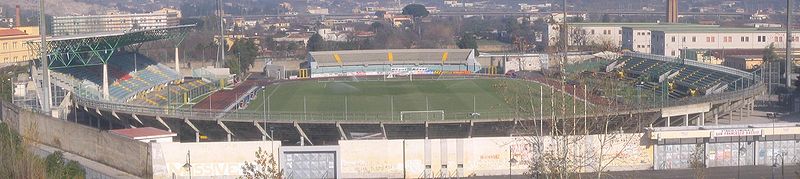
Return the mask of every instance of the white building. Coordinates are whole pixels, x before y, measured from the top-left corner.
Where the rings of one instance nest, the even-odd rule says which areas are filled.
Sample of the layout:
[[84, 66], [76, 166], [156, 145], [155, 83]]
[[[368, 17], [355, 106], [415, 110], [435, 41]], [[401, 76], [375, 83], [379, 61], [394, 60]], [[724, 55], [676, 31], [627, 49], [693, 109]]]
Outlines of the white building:
[[139, 14], [125, 14], [103, 15], [71, 16], [58, 16], [53, 18], [53, 30], [54, 36], [74, 35], [79, 34], [94, 33], [116, 31], [121, 31], [135, 29], [147, 29], [174, 26], [179, 24], [180, 11], [174, 10], [165, 10], [163, 9], [155, 12]]
[[[667, 29], [653, 30], [651, 37], [651, 54], [663, 55], [675, 57], [680, 57], [682, 49], [762, 49], [767, 47], [771, 44], [774, 44], [775, 48], [785, 48], [785, 31], [775, 29], [771, 30], [750, 28], [675, 28], [673, 29]], [[797, 35], [793, 36], [794, 46], [800, 45], [800, 43]], [[796, 35], [800, 32], [795, 32]]]
[[152, 127], [144, 127], [140, 128], [118, 129], [113, 130], [109, 130], [110, 133], [114, 134], [134, 140], [137, 140], [143, 142], [147, 142], [168, 143], [173, 142], [173, 138], [178, 136], [176, 135], [178, 134], [167, 131], [159, 129]]
[[714, 25], [707, 25], [685, 24], [671, 24], [666, 23], [662, 24], [633, 24], [627, 25], [622, 27], [622, 41], [621, 48], [624, 49], [638, 52], [649, 53], [651, 52], [651, 36], [652, 30], [664, 29], [671, 28], [715, 28], [720, 26]]
[[[623, 27], [655, 26], [659, 24], [653, 23], [571, 23], [570, 28], [572, 32], [570, 38], [572, 42], [571, 45], [609, 44], [613, 46], [620, 47], [622, 46], [622, 41]], [[561, 24], [550, 23], [545, 26], [540, 26], [536, 29], [542, 33], [542, 37], [547, 37], [545, 38], [537, 39], [537, 45], [551, 46], [558, 45], [560, 29]], [[576, 37], [584, 40], [577, 40], [587, 44], [575, 44]]]
[[310, 7], [307, 9], [308, 13], [312, 14], [323, 15], [327, 15], [329, 14], [329, 10], [327, 8], [317, 7]]
[[347, 34], [340, 32], [342, 31], [333, 30], [328, 28], [318, 29], [317, 33], [320, 34], [325, 41], [333, 41], [344, 42], [348, 40], [348, 38]]

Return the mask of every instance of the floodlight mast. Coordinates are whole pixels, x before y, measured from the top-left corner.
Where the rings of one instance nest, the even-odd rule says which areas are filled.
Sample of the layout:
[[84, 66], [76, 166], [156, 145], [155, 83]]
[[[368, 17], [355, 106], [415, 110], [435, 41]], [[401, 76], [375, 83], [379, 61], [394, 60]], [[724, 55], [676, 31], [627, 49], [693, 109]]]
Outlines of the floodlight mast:
[[792, 43], [794, 40], [792, 34], [792, 27], [793, 5], [793, 1], [795, 0], [787, 0], [787, 9], [786, 14], [787, 18], [786, 27], [786, 78], [786, 87], [790, 89], [792, 82], [791, 74], [793, 73], [792, 68], [794, 64], [793, 58], [793, 54]]
[[39, 31], [41, 43], [40, 42], [39, 50], [41, 63], [42, 77], [43, 98], [42, 102], [42, 110], [49, 115], [51, 115], [51, 89], [49, 69], [49, 62], [47, 54], [47, 50], [46, 33], [47, 35], [46, 26], [46, 21], [44, 8], [45, 0], [39, 0]]

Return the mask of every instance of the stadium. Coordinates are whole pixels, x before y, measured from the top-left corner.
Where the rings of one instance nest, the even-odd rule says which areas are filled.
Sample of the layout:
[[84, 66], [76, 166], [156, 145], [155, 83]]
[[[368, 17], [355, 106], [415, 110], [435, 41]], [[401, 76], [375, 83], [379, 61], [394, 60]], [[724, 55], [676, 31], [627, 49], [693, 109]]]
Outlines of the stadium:
[[[140, 53], [123, 50], [124, 44], [104, 50], [109, 55], [61, 63], [51, 63], [51, 81], [56, 86], [54, 94], [70, 94], [52, 97], [57, 106], [75, 105], [59, 113], [64, 116], [90, 116], [97, 119], [96, 125], [123, 128], [150, 126], [178, 133], [181, 141], [239, 141], [277, 139], [286, 144], [330, 144], [342, 139], [394, 139], [459, 138], [524, 135], [528, 132], [517, 127], [522, 123], [551, 119], [592, 118], [604, 116], [623, 116], [646, 120], [642, 122], [656, 126], [698, 125], [724, 117], [739, 109], [752, 107], [754, 96], [762, 92], [758, 72], [750, 73], [720, 66], [659, 56], [628, 52], [611, 59], [594, 57], [601, 68], [584, 69], [581, 80], [563, 83], [551, 77], [521, 73], [497, 74], [494, 62], [484, 67], [477, 59], [473, 50], [452, 49], [370, 50], [310, 52], [296, 75], [285, 79], [270, 80], [254, 77], [235, 83], [231, 78], [222, 78], [193, 71], [194, 76], [180, 76], [179, 70], [160, 64]], [[112, 39], [152, 41], [178, 39], [188, 26], [92, 37], [98, 44]], [[63, 38], [50, 43], [53, 49], [67, 49], [89, 44], [74, 43], [75, 38]], [[615, 91], [604, 91], [601, 81], [617, 81]], [[614, 106], [615, 111], [604, 111], [595, 106]], [[52, 52], [63, 57], [66, 52]], [[149, 38], [132, 38], [141, 35]]]
[[[593, 68], [592, 74], [580, 82], [562, 83], [555, 79], [540, 75], [492, 74], [494, 65], [482, 66], [471, 50], [447, 49], [393, 50], [310, 52], [297, 75], [286, 79], [272, 80], [253, 78], [234, 84], [232, 79], [219, 79], [209, 75], [182, 77], [177, 70], [155, 62], [140, 53], [121, 51], [107, 57], [106, 63], [76, 65], [67, 63], [52, 67], [52, 82], [58, 87], [56, 93], [72, 95], [55, 96], [53, 101], [75, 105], [66, 110], [62, 115], [89, 115], [111, 128], [151, 126], [178, 133], [182, 141], [236, 141], [278, 139], [287, 144], [299, 144], [301, 139], [310, 144], [329, 144], [341, 139], [382, 139], [463, 138], [486, 136], [524, 135], [526, 131], [516, 128], [520, 123], [542, 121], [549, 119], [589, 118], [601, 116], [645, 116], [645, 123], [661, 126], [700, 124], [729, 115], [734, 111], [752, 106], [754, 96], [763, 90], [757, 74], [699, 62], [628, 52], [615, 59], [600, 61], [602, 68]], [[620, 92], [601, 91], [599, 82], [609, 80], [620, 81]], [[177, 39], [183, 26], [146, 40]], [[127, 32], [98, 38], [119, 38], [138, 35], [146, 32]], [[600, 111], [592, 108], [599, 105], [615, 107], [616, 111]], [[707, 112], [681, 109], [701, 105]], [[103, 79], [103, 70], [107, 70], [107, 79]], [[70, 109], [80, 109], [77, 114]], [[69, 43], [50, 43], [56, 45]]]
[[[354, 145], [348, 141], [400, 141], [425, 140], [415, 145], [430, 150], [429, 140], [438, 140], [444, 147], [449, 139], [463, 140], [477, 138], [490, 141], [500, 137], [535, 136], [548, 132], [530, 126], [563, 125], [564, 121], [583, 121], [584, 129], [592, 120], [604, 121], [622, 134], [642, 130], [636, 127], [664, 128], [665, 135], [650, 134], [658, 155], [669, 155], [671, 145], [684, 145], [686, 141], [660, 139], [674, 129], [705, 128], [707, 122], [716, 125], [725, 119], [731, 120], [754, 108], [756, 97], [766, 91], [762, 71], [747, 72], [723, 66], [706, 64], [696, 61], [634, 52], [569, 54], [586, 58], [565, 64], [562, 71], [545, 68], [537, 71], [513, 71], [503, 69], [506, 59], [481, 60], [473, 50], [455, 49], [393, 49], [309, 52], [298, 69], [282, 69], [280, 78], [270, 78], [261, 73], [251, 73], [247, 77], [235, 78], [224, 70], [203, 68], [191, 69], [191, 76], [178, 66], [171, 67], [129, 47], [137, 44], [153, 42], [173, 42], [178, 55], [180, 42], [192, 25], [164, 28], [53, 38], [44, 47], [32, 41], [32, 47], [47, 49], [51, 62], [32, 65], [31, 81], [21, 92], [25, 98], [13, 100], [16, 106], [86, 125], [103, 130], [152, 127], [177, 134], [178, 141], [187, 143], [237, 145], [251, 141], [274, 141], [289, 150], [294, 146], [309, 146]], [[422, 176], [433, 176], [432, 170], [447, 172], [446, 164], [433, 167], [427, 162]], [[639, 163], [660, 169], [680, 166], [664, 165], [655, 162], [670, 159], [651, 156], [651, 163]], [[15, 108], [4, 105], [0, 115], [7, 117]], [[563, 56], [543, 55], [548, 61], [560, 61]], [[466, 176], [462, 174], [445, 174], [449, 176]]]

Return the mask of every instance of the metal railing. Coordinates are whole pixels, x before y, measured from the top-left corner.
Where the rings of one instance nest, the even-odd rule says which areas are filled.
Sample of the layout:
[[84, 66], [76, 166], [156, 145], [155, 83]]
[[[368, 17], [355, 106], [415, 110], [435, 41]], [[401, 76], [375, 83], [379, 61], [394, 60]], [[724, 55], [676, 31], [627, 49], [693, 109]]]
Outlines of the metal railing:
[[[229, 121], [242, 122], [265, 121], [277, 121], [292, 122], [297, 121], [327, 123], [338, 121], [368, 122], [419, 123], [427, 120], [400, 120], [399, 115], [388, 112], [355, 113], [335, 112], [288, 112], [272, 111], [268, 113], [260, 111], [230, 111], [201, 109], [165, 108], [110, 102], [90, 99], [75, 95], [73, 99], [75, 104], [104, 111], [111, 111], [129, 113], [141, 115], [171, 118], [214, 121]], [[506, 121], [520, 119], [550, 119], [555, 117], [560, 118], [588, 118], [596, 116], [604, 116], [624, 114], [632, 114], [659, 111], [663, 108], [668, 107], [707, 103], [716, 104], [750, 98], [764, 93], [766, 88], [762, 81], [752, 73], [720, 67], [705, 68], [712, 65], [702, 65], [701, 68], [715, 70], [739, 76], [742, 81], [750, 77], [747, 81], [753, 82], [748, 84], [738, 83], [742, 87], [732, 91], [702, 96], [684, 98], [657, 103], [630, 105], [614, 105], [612, 110], [601, 111], [597, 110], [590, 110], [589, 115], [577, 114], [540, 115], [536, 116], [509, 111], [503, 111], [481, 112], [481, 116], [471, 116], [472, 111], [446, 111], [444, 119], [454, 122], [461, 121]], [[668, 57], [636, 53], [625, 53], [626, 56], [659, 60], [675, 60]], [[496, 75], [478, 75], [484, 78], [496, 78], [513, 79]], [[533, 81], [524, 79], [514, 79], [519, 80]]]

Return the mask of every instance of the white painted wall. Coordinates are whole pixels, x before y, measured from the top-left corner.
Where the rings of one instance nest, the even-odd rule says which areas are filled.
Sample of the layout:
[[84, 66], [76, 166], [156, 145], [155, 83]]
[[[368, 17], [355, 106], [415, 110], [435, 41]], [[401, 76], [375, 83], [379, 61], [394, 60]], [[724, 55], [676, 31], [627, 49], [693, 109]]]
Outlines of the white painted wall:
[[250, 142], [213, 142], [191, 143], [151, 143], [153, 170], [153, 179], [171, 179], [173, 174], [179, 178], [185, 178], [190, 175], [189, 171], [181, 168], [187, 161], [187, 152], [191, 151], [191, 163], [192, 167], [191, 176], [201, 178], [205, 177], [222, 178], [235, 178], [243, 174], [241, 169], [245, 161], [252, 162], [256, 159], [255, 154], [259, 147], [268, 152], [274, 150], [276, 154], [281, 145], [279, 141], [274, 142], [266, 141], [254, 141]]

